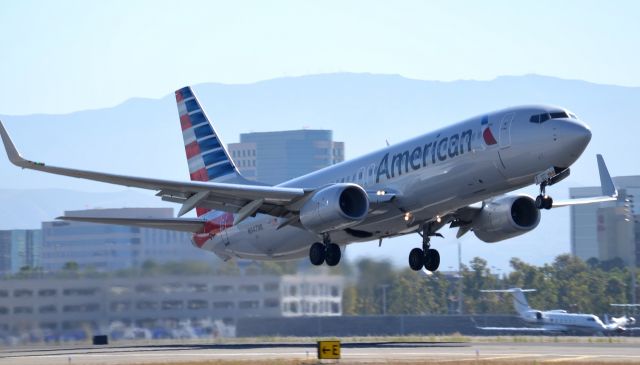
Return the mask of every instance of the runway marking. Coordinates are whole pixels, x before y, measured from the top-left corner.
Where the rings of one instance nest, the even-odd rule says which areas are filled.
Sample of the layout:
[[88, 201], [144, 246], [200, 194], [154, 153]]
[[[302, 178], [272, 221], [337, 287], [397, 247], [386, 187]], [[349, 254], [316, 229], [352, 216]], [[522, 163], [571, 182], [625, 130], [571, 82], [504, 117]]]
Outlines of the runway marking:
[[567, 357], [554, 359], [544, 360], [541, 362], [548, 363], [562, 362], [569, 361], [575, 361], [587, 359], [591, 358], [602, 357], [600, 356], [589, 355], [581, 356], [573, 356], [567, 355]]

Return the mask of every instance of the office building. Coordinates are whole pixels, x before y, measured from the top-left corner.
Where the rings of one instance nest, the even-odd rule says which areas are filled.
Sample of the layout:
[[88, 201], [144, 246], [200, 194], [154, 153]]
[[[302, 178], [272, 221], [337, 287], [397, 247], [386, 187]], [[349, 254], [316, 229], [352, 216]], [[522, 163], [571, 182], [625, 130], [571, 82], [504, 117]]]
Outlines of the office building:
[[2, 276], [14, 274], [18, 272], [23, 268], [35, 268], [40, 266], [40, 255], [42, 244], [42, 237], [41, 230], [6, 230], [0, 231], [0, 275]]
[[62, 336], [71, 331], [82, 331], [85, 336], [100, 333], [107, 333], [116, 328], [132, 328], [165, 333], [161, 336], [173, 336], [167, 333], [187, 326], [192, 331], [218, 320], [232, 327], [238, 318], [259, 317], [341, 316], [342, 310], [343, 277], [325, 274], [306, 275], [305, 274], [280, 276], [268, 275], [246, 275], [230, 276], [208, 275], [188, 275], [145, 277], [57, 278], [53, 277], [3, 280], [0, 286], [0, 334], [40, 334], [44, 331]]
[[[591, 258], [595, 258], [601, 261], [606, 261], [618, 258], [622, 259], [627, 265], [640, 265], [640, 237], [636, 234], [639, 230], [637, 221], [640, 214], [640, 207], [634, 204], [635, 198], [640, 196], [640, 176], [613, 177], [619, 194], [617, 201], [598, 204], [575, 206], [571, 206], [571, 250], [572, 254], [586, 261]], [[581, 187], [577, 188], [570, 188], [570, 198], [578, 198], [602, 195], [599, 187]]]
[[229, 144], [229, 153], [241, 172], [247, 179], [260, 181], [271, 184], [276, 184], [320, 169], [344, 161], [344, 142], [333, 142], [333, 133], [329, 130], [292, 130], [290, 131], [244, 133], [240, 135], [240, 142]]
[[[161, 263], [171, 261], [204, 261], [213, 262], [217, 259], [214, 254], [198, 249], [192, 245], [190, 233], [137, 227], [66, 221], [42, 222], [43, 241], [41, 265], [45, 271], [56, 271], [62, 269], [66, 263], [76, 262], [82, 270], [89, 268], [99, 271], [110, 271], [140, 267], [146, 261]], [[173, 208], [123, 208], [121, 209], [101, 209], [64, 212], [69, 216], [169, 218], [173, 217]]]

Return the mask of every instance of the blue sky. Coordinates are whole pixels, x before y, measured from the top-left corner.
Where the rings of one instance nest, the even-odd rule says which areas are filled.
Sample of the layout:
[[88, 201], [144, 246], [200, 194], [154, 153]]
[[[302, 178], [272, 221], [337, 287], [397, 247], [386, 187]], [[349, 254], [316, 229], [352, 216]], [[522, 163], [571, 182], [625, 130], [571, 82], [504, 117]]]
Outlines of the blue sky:
[[498, 76], [534, 73], [615, 85], [640, 86], [640, 1], [537, 1], [533, 2], [493, 1], [166, 1], [149, 1], [3, 1], [0, 6], [0, 43], [2, 50], [0, 73], [0, 114], [63, 113], [86, 109], [112, 106], [132, 97], [160, 97], [183, 85], [207, 82], [246, 83], [278, 77], [342, 71], [399, 74], [410, 78], [434, 80], [492, 79]]
[[[538, 1], [532, 2], [496, 1], [225, 1], [0, 1], [0, 115], [17, 115], [39, 113], [62, 113], [113, 106], [133, 97], [160, 98], [185, 85], [212, 82], [232, 84], [252, 82], [279, 77], [338, 72], [358, 72], [396, 74], [415, 79], [447, 81], [465, 79], [488, 80], [505, 75], [538, 74], [605, 84], [640, 87], [640, 1]], [[375, 252], [373, 243], [349, 246], [348, 256], [371, 255], [378, 257], [390, 256], [404, 266], [407, 253], [415, 244], [415, 237], [406, 237]], [[56, 149], [68, 142], [61, 138], [53, 143], [29, 143], [8, 117], [8, 124], [23, 149], [44, 148], [26, 156], [49, 160], [48, 148]], [[52, 161], [64, 166], [87, 167], [78, 161], [96, 159], [95, 151], [75, 155], [68, 150], [59, 151], [65, 158]], [[465, 236], [464, 256], [479, 251], [494, 264], [506, 269], [506, 262], [497, 260], [474, 238]], [[455, 240], [449, 239], [439, 246], [443, 255], [443, 269], [455, 266], [456, 251]], [[343, 139], [352, 151], [358, 144], [369, 150], [382, 146], [383, 138], [373, 142], [350, 136]], [[129, 161], [103, 160], [97, 166], [106, 171], [121, 172]], [[549, 225], [539, 233], [567, 243], [566, 233], [554, 225]], [[121, 188], [88, 182], [89, 190], [102, 191]], [[513, 246], [498, 249], [515, 253], [523, 242], [514, 240]], [[237, 140], [237, 133], [246, 131], [235, 125], [236, 132], [226, 136], [226, 142]], [[72, 184], [68, 178], [58, 178], [59, 188]], [[631, 167], [629, 171], [611, 170], [615, 174], [638, 174]], [[566, 194], [567, 183], [557, 190], [559, 195]], [[184, 166], [181, 160], [175, 164], [184, 174]], [[170, 105], [171, 118], [175, 118], [174, 105]], [[275, 130], [285, 128], [275, 124], [269, 127]], [[564, 245], [558, 248], [558, 253], [567, 251]], [[13, 169], [5, 159], [2, 166]], [[450, 107], [456, 109], [455, 100], [451, 100]], [[589, 168], [596, 168], [591, 157]], [[181, 149], [177, 136], [175, 147]]]

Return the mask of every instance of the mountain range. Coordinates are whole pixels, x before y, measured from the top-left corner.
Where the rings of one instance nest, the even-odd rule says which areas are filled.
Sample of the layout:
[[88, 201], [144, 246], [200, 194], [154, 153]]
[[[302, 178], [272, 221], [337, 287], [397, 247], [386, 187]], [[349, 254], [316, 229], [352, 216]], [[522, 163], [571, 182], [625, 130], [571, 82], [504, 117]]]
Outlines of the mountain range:
[[[249, 84], [232, 85], [208, 83], [193, 86], [204, 108], [225, 142], [235, 142], [242, 132], [314, 128], [333, 129], [335, 139], [346, 143], [346, 158], [351, 158], [385, 146], [385, 141], [395, 143], [481, 113], [513, 105], [542, 103], [562, 106], [574, 112], [592, 128], [592, 142], [581, 158], [572, 168], [572, 176], [548, 190], [556, 198], [567, 198], [568, 187], [598, 185], [595, 153], [602, 153], [613, 176], [640, 174], [638, 165], [632, 162], [637, 154], [636, 138], [640, 133], [640, 124], [635, 121], [640, 112], [640, 88], [607, 85], [535, 75], [507, 76], [488, 81], [465, 80], [450, 82], [415, 80], [393, 75], [337, 73], [275, 79]], [[160, 99], [133, 98], [117, 106], [62, 115], [0, 115], [18, 148], [25, 157], [50, 164], [118, 173], [180, 180], [188, 177], [178, 118], [172, 91], [168, 90], [166, 96]], [[0, 158], [0, 203], [3, 207], [0, 229], [38, 227], [38, 221], [51, 219], [63, 211], [85, 207], [150, 206], [168, 206], [153, 197], [152, 193], [80, 180], [16, 169], [4, 158]], [[535, 231], [503, 243], [488, 245], [469, 235], [462, 238], [463, 262], [480, 255], [497, 267], [507, 271], [509, 257], [518, 256], [535, 264], [550, 262], [556, 255], [569, 251], [569, 209], [555, 209], [543, 214], [542, 224]], [[397, 264], [406, 265], [406, 253], [421, 240], [411, 236], [383, 242], [382, 249], [371, 243], [350, 246], [347, 251], [348, 258], [367, 256], [390, 259]], [[444, 229], [445, 243], [433, 242], [443, 255], [442, 270], [458, 266], [454, 232]], [[538, 194], [534, 187], [523, 191], [532, 195]]]

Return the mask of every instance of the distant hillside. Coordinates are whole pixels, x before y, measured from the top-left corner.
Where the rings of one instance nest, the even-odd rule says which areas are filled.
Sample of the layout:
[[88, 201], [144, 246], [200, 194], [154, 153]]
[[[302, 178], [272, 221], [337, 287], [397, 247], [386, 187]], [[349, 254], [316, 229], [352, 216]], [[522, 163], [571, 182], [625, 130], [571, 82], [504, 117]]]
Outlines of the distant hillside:
[[91, 193], [59, 189], [17, 190], [0, 189], [0, 206], [4, 208], [0, 209], [0, 229], [29, 229], [40, 228], [42, 221], [49, 221], [69, 210], [108, 208], [133, 207], [173, 207], [174, 205], [163, 202], [151, 195], [132, 190], [127, 190], [111, 193]]
[[[386, 140], [394, 143], [477, 114], [511, 105], [537, 103], [555, 104], [571, 109], [592, 128], [593, 139], [582, 158], [573, 166], [571, 177], [549, 190], [557, 198], [566, 198], [568, 187], [599, 184], [594, 154], [603, 153], [613, 175], [629, 175], [640, 174], [637, 164], [628, 163], [637, 155], [636, 139], [640, 132], [640, 124], [636, 120], [640, 112], [640, 88], [620, 87], [533, 75], [502, 77], [489, 81], [466, 81], [444, 82], [413, 80], [391, 75], [353, 74], [346, 73], [283, 78], [245, 85], [202, 84], [193, 86], [203, 105], [226, 143], [236, 141], [241, 132], [298, 129], [305, 126], [334, 129], [334, 139], [345, 141], [347, 159], [384, 146]], [[52, 164], [128, 174], [174, 179], [186, 179], [188, 175], [173, 93], [168, 89], [168, 96], [158, 100], [135, 98], [113, 108], [84, 111], [66, 115], [1, 116], [24, 156]], [[476, 254], [490, 259], [491, 264], [505, 268], [510, 256], [522, 256], [537, 264], [549, 261], [556, 255], [569, 250], [569, 210], [558, 209], [544, 214], [540, 227], [533, 233], [496, 245], [487, 245], [473, 238], [463, 238], [465, 260]], [[87, 191], [121, 191], [119, 187], [20, 170], [11, 166], [5, 158], [0, 158], [0, 189], [30, 189], [59, 188]], [[419, 241], [416, 236], [384, 243], [381, 250], [371, 245], [357, 245], [347, 251], [349, 256], [368, 255], [390, 257], [399, 264], [406, 264], [405, 251]], [[45, 194], [39, 203], [60, 211], [79, 208], [66, 199], [55, 200]], [[3, 204], [4, 219], [31, 219], [19, 216], [21, 199]], [[455, 240], [448, 238], [442, 246], [451, 251], [441, 266], [455, 266]], [[442, 231], [448, 237], [454, 236], [454, 232]]]

